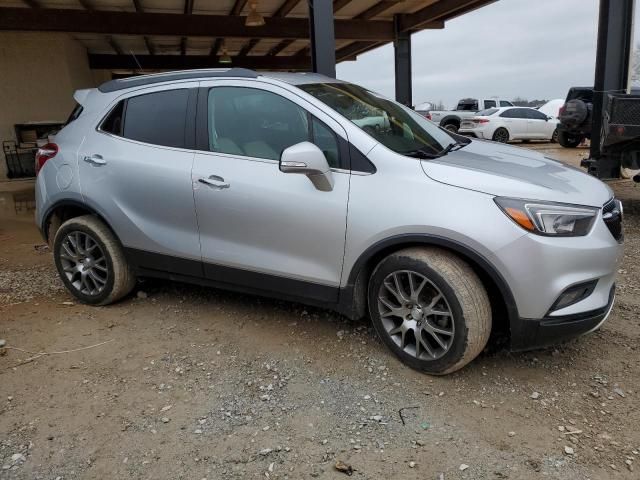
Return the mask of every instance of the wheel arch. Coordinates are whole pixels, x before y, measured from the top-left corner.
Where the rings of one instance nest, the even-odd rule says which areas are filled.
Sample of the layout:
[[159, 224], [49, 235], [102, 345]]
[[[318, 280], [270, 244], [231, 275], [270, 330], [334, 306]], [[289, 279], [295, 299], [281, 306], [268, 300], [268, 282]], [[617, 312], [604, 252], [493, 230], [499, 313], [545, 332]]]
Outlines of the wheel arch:
[[403, 234], [390, 237], [380, 241], [369, 247], [357, 260], [349, 272], [346, 286], [341, 289], [339, 308], [340, 312], [352, 319], [357, 319], [366, 316], [368, 281], [375, 267], [386, 257], [395, 252], [406, 248], [420, 246], [424, 247], [433, 246], [447, 250], [459, 256], [468, 263], [479, 277], [486, 289], [490, 299], [494, 321], [492, 335], [499, 336], [510, 335], [510, 325], [517, 321], [519, 317], [513, 293], [502, 275], [484, 256], [472, 248], [459, 242], [441, 236], [422, 234]]
[[509, 136], [509, 140], [517, 140], [521, 138], [519, 137], [514, 135], [509, 127], [505, 124], [501, 124], [501, 125], [496, 126], [491, 135], [492, 139], [495, 134], [499, 129], [503, 129], [506, 130]]
[[445, 125], [453, 123], [453, 124], [457, 124], [459, 128], [461, 122], [461, 118], [455, 115], [448, 115], [441, 119], [441, 120], [439, 124], [440, 126], [444, 127]]
[[41, 228], [42, 234], [45, 240], [50, 243], [53, 239], [51, 238], [62, 224], [69, 219], [84, 215], [93, 215], [100, 219], [115, 235], [114, 230], [103, 214], [96, 209], [81, 201], [68, 199], [64, 199], [57, 202], [49, 207], [43, 216]]

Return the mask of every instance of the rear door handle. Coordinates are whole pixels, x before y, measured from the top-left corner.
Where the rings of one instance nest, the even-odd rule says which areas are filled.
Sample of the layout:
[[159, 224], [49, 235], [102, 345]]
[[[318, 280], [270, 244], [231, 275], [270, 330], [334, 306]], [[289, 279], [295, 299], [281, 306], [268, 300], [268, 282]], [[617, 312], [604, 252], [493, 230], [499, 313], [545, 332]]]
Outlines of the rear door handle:
[[108, 162], [105, 161], [102, 156], [98, 154], [95, 154], [90, 156], [85, 156], [83, 159], [85, 162], [94, 164], [95, 165], [104, 165]]
[[225, 182], [223, 178], [216, 175], [212, 175], [208, 177], [202, 177], [198, 179], [199, 182], [218, 189], [225, 189], [230, 187], [230, 184]]

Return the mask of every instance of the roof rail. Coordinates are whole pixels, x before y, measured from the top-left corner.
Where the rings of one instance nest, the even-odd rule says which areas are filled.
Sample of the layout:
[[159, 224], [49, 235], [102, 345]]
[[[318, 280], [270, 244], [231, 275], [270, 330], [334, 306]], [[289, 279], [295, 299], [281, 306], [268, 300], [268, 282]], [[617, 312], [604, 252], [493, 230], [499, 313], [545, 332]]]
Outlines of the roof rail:
[[103, 93], [109, 93], [129, 88], [179, 80], [203, 78], [230, 77], [257, 78], [258, 74], [253, 70], [242, 68], [230, 68], [228, 69], [204, 69], [177, 71], [130, 77], [123, 79], [117, 79], [105, 82], [98, 87], [98, 90]]

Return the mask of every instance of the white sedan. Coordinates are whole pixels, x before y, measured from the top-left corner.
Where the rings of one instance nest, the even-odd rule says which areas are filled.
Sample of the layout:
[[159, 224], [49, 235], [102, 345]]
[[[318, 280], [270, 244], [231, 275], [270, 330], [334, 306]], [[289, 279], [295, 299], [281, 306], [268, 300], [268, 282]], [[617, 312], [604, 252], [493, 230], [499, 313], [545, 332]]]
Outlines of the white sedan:
[[556, 141], [558, 120], [542, 113], [535, 109], [526, 107], [505, 107], [503, 108], [493, 108], [480, 111], [473, 117], [462, 121], [458, 134], [465, 135], [505, 143], [512, 140], [539, 140]]

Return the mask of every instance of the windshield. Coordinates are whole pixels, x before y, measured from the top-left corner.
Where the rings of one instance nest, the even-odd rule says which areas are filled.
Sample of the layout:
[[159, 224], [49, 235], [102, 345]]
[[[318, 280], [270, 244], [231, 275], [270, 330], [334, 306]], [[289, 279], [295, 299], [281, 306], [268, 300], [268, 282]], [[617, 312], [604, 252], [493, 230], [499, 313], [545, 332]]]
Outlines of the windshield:
[[406, 107], [356, 85], [344, 83], [299, 84], [301, 89], [310, 94], [330, 107], [355, 124], [389, 149], [401, 154], [408, 154], [413, 152], [420, 151], [435, 155], [456, 141], [443, 130], [417, 113]]

